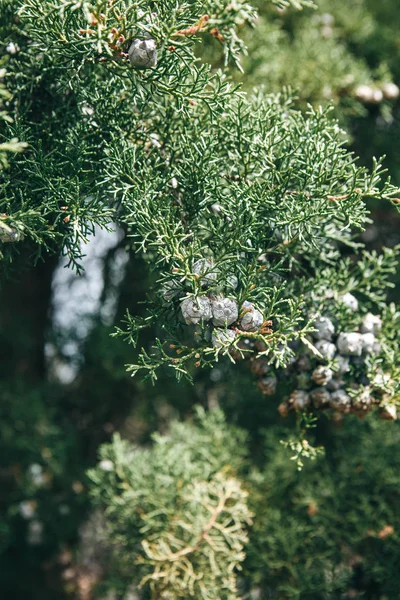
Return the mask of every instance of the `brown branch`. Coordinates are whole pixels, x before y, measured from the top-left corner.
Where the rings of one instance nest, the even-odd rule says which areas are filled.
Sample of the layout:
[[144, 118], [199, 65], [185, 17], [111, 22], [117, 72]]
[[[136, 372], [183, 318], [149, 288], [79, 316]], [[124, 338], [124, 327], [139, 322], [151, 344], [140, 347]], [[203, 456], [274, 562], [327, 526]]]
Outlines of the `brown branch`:
[[210, 17], [208, 15], [204, 15], [202, 16], [201, 16], [199, 21], [197, 25], [193, 25], [189, 27], [182, 30], [178, 30], [177, 32], [173, 33], [171, 37], [178, 36], [176, 35], [181, 35], [185, 37], [192, 35], [194, 35], [201, 31], [204, 27], [205, 24], [209, 21]]
[[218, 28], [215, 27], [210, 30], [210, 34], [215, 38], [222, 43], [225, 41], [224, 38], [224, 37], [220, 32]]
[[[347, 194], [346, 194], [338, 196], [330, 196], [332, 195], [327, 196], [327, 199], [333, 201], [338, 201], [346, 199], [352, 194], [349, 193]], [[362, 190], [358, 188], [357, 187], [354, 191], [358, 194], [362, 194]]]
[[165, 561], [174, 562], [179, 559], [190, 554], [194, 553], [200, 546], [203, 542], [209, 540], [208, 534], [214, 525], [218, 517], [224, 509], [226, 502], [229, 498], [230, 494], [226, 492], [221, 498], [217, 506], [213, 512], [209, 521], [204, 528], [198, 540], [194, 545], [186, 547], [179, 551], [171, 554], [162, 558], [154, 558], [152, 559], [161, 562]]

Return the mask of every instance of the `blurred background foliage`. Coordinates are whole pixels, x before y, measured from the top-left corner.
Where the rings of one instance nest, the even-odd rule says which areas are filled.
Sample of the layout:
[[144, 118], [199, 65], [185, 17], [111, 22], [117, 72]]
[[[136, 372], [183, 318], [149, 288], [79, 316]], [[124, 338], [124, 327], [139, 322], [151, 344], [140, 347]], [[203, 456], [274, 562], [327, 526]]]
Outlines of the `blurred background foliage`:
[[[1, 389], [0, 394], [0, 590], [2, 599], [61, 599], [68, 596], [90, 599], [97, 572], [78, 559], [85, 532], [84, 524], [91, 512], [86, 471], [95, 463], [98, 447], [116, 431], [136, 443], [148, 445], [153, 431], [166, 432], [171, 418], [191, 419], [194, 404], [222, 408], [229, 422], [247, 430], [253, 462], [261, 471], [249, 477], [250, 497], [259, 517], [254, 523], [242, 580], [243, 593], [249, 598], [299, 598], [303, 599], [343, 598], [394, 599], [400, 594], [399, 561], [400, 430], [398, 423], [386, 424], [371, 416], [364, 421], [350, 417], [338, 423], [321, 418], [314, 432], [315, 442], [325, 446], [325, 455], [298, 472], [281, 440], [289, 439], [296, 425], [293, 419], [283, 420], [276, 411], [276, 402], [261, 396], [246, 366], [222, 363], [210, 372], [199, 373], [193, 386], [165, 374], [154, 385], [128, 377], [123, 364], [132, 361], [132, 348], [110, 335], [128, 308], [132, 314], [143, 315], [148, 275], [141, 258], [125, 252], [122, 231], [105, 237], [99, 234], [85, 250], [83, 275], [66, 275], [65, 259], [45, 256], [34, 268], [27, 268], [32, 250], [25, 245], [1, 283], [0, 316]], [[280, 8], [258, 0], [259, 17], [254, 28], [242, 32], [249, 51], [243, 62], [243, 73], [235, 72], [234, 77], [247, 90], [262, 86], [269, 92], [277, 92], [287, 85], [296, 91], [300, 107], [332, 102], [341, 124], [351, 134], [351, 144], [363, 164], [370, 165], [372, 156], [386, 155], [386, 165], [396, 183], [400, 185], [399, 98], [365, 102], [357, 98], [357, 86], [364, 85], [381, 90], [385, 83], [400, 83], [400, 15], [397, 0], [317, 0], [318, 8]], [[390, 206], [371, 205], [373, 223], [362, 235], [371, 249], [400, 242], [400, 219]], [[218, 65], [220, 51], [211, 36], [202, 52], [204, 59]], [[2, 55], [12, 59], [13, 49], [0, 41]], [[399, 300], [399, 285], [391, 298]]]

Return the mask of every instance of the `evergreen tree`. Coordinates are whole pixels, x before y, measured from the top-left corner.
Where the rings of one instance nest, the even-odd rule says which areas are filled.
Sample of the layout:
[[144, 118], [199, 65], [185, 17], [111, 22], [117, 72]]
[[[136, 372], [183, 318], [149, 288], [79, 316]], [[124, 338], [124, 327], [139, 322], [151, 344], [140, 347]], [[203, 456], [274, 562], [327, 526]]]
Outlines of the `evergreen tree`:
[[[0, 113], [1, 240], [4, 277], [2, 311], [5, 348], [12, 349], [3, 366], [4, 466], [7, 483], [4, 546], [17, 553], [26, 519], [28, 544], [41, 547], [43, 559], [75, 541], [76, 525], [89, 503], [83, 476], [99, 445], [130, 411], [129, 397], [135, 393], [134, 423], [145, 422], [135, 441], [149, 441], [149, 431], [177, 412], [191, 413], [194, 388], [203, 403], [224, 405], [230, 426], [219, 411], [200, 412], [196, 424], [174, 424], [166, 436], [154, 435], [150, 448], [135, 447], [117, 437], [100, 449], [100, 464], [89, 472], [91, 495], [97, 508], [90, 525], [101, 536], [102, 557], [76, 563], [66, 588], [82, 590], [82, 564], [91, 588], [102, 578], [99, 595], [107, 589], [125, 595], [133, 584], [143, 598], [234, 598], [244, 594], [278, 597], [336, 597], [349, 592], [389, 595], [397, 590], [378, 545], [395, 543], [395, 532], [396, 456], [389, 460], [396, 424], [381, 423], [371, 414], [364, 423], [375, 444], [385, 445], [384, 457], [375, 455], [359, 420], [375, 409], [386, 420], [396, 420], [399, 407], [398, 313], [392, 294], [400, 246], [369, 249], [359, 235], [371, 222], [369, 206], [380, 203], [395, 219], [400, 193], [376, 159], [368, 169], [355, 159], [341, 125], [356, 135], [361, 120], [389, 130], [396, 108], [396, 62], [391, 60], [392, 32], [384, 49], [376, 50], [381, 24], [395, 32], [385, 13], [360, 2], [352, 15], [344, 1], [316, 13], [313, 2], [260, 2], [259, 13], [243, 0], [57, 2], [33, 0], [4, 0], [0, 6], [1, 74], [7, 113]], [[44, 342], [62, 347], [49, 319], [50, 288], [57, 257], [64, 256], [66, 265], [81, 274], [86, 242], [100, 228], [110, 232], [117, 226], [125, 235], [105, 262], [104, 303], [108, 287], [122, 288], [112, 276], [111, 260], [121, 246], [129, 255], [125, 292], [120, 294], [117, 314], [126, 313], [110, 340], [99, 316], [85, 349], [85, 361], [71, 387], [50, 378]], [[365, 509], [357, 515], [358, 495], [345, 496], [358, 462], [369, 467], [358, 479]], [[370, 488], [382, 468], [382, 516], [378, 518]], [[341, 537], [333, 525], [343, 503], [353, 525]], [[337, 421], [360, 440], [359, 460], [343, 432], [336, 433]], [[23, 305], [32, 277], [36, 294], [34, 311]], [[162, 399], [157, 407], [171, 406], [167, 418], [151, 415], [158, 393]], [[322, 539], [316, 550], [309, 546], [316, 530]], [[317, 106], [329, 97], [335, 102], [334, 110]], [[304, 459], [317, 459], [325, 445], [327, 456], [310, 465]], [[328, 507], [322, 488], [330, 490], [333, 507]], [[282, 523], [281, 505], [290, 517], [290, 524]], [[127, 382], [123, 364], [136, 379]], [[57, 565], [70, 561], [63, 551]], [[5, 577], [6, 591], [16, 585]], [[298, 533], [306, 548], [294, 542]], [[17, 593], [28, 593], [21, 582]]]

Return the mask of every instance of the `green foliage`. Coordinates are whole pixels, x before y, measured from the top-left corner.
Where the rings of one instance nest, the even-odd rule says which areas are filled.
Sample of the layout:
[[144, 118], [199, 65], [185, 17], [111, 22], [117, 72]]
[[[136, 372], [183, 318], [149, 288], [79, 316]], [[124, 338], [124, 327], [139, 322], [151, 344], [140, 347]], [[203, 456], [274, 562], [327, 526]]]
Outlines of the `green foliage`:
[[[397, 508], [398, 498], [398, 428], [393, 424], [387, 438], [387, 424], [369, 418], [363, 422], [351, 418], [331, 432], [324, 428], [317, 435], [331, 436], [325, 457], [305, 464], [299, 474], [295, 464], [288, 460], [288, 451], [279, 444], [279, 437], [289, 435], [276, 427], [265, 431], [263, 467], [243, 470], [243, 435], [232, 429], [229, 434], [219, 413], [211, 412], [196, 425], [173, 424], [169, 436], [157, 436], [152, 450], [133, 449], [131, 445], [118, 439], [101, 448], [99, 466], [90, 473], [96, 503], [106, 509], [108, 528], [104, 536], [113, 557], [108, 573], [111, 586], [124, 594], [125, 586], [153, 583], [151, 598], [163, 597], [162, 583], [149, 577], [156, 572], [156, 565], [163, 566], [163, 572], [171, 573], [176, 552], [188, 550], [203, 526], [202, 507], [210, 474], [222, 467], [222, 478], [227, 481], [236, 472], [250, 493], [247, 502], [255, 517], [249, 532], [244, 569], [239, 579], [240, 593], [270, 593], [278, 599], [339, 597], [350, 592], [357, 598], [368, 590], [393, 598], [397, 584], [393, 577], [393, 569], [398, 559]], [[200, 587], [180, 589], [184, 574], [175, 570], [176, 580], [167, 588], [172, 597], [225, 597], [220, 579], [210, 581], [210, 569], [205, 568], [203, 581], [207, 591], [202, 594]], [[190, 480], [195, 485], [200, 479], [204, 482], [195, 507], [183, 500]], [[200, 557], [189, 552], [186, 567], [192, 575]], [[214, 566], [221, 566], [223, 549]], [[201, 522], [191, 522], [192, 514]], [[142, 581], [145, 572], [150, 575]], [[185, 520], [181, 521], [185, 507]]]
[[303, 459], [316, 460], [318, 456], [324, 453], [324, 449], [321, 447], [315, 447], [311, 445], [306, 437], [308, 431], [314, 427], [317, 419], [310, 414], [303, 413], [297, 421], [297, 436], [288, 440], [281, 440], [281, 444], [292, 452], [291, 460], [293, 460], [297, 467], [298, 471], [302, 470], [304, 466]]
[[[90, 472], [94, 522], [104, 536], [105, 555], [81, 578], [101, 593], [128, 595], [129, 586], [140, 586], [140, 598], [290, 598], [397, 597], [398, 427], [369, 418], [361, 422], [337, 412], [289, 415], [284, 422], [277, 413], [299, 382], [293, 364], [304, 354], [317, 365], [313, 334], [316, 317], [329, 314], [337, 333], [357, 330], [368, 311], [381, 316], [380, 351], [351, 366], [344, 381], [354, 401], [369, 385], [382, 411], [390, 406], [393, 420], [400, 401], [399, 312], [394, 300], [399, 245], [395, 207], [399, 208], [399, 189], [374, 156], [382, 146], [396, 166], [396, 98], [365, 103], [356, 90], [364, 84], [378, 91], [398, 78], [398, 29], [392, 0], [320, 1], [318, 12], [312, 1], [280, 0], [258, 2], [257, 11], [242, 0], [94, 1], [4, 0], [0, 4], [0, 237], [22, 234], [2, 248], [4, 271], [23, 282], [16, 292], [8, 281], [3, 287], [0, 316], [4, 357], [0, 406], [5, 508], [0, 517], [0, 549], [12, 557], [1, 565], [6, 597], [45, 597], [31, 572], [64, 571], [53, 597], [79, 593], [80, 566], [65, 569], [59, 557], [74, 542], [87, 500], [82, 476], [100, 444], [115, 428], [124, 430], [100, 449], [100, 462]], [[48, 383], [63, 352], [44, 358], [45, 341], [61, 346], [52, 312], [50, 284], [56, 262], [48, 254], [67, 255], [69, 266], [81, 272], [86, 243], [98, 228], [110, 229], [117, 225], [126, 237], [104, 258], [105, 290], [119, 295], [118, 316], [127, 315], [111, 341], [99, 315], [93, 315], [93, 332], [82, 345], [78, 374], [73, 383]], [[182, 322], [182, 300], [214, 297], [217, 293], [236, 301], [239, 314], [226, 344], [215, 345], [211, 320], [193, 327]], [[133, 40], [149, 37], [156, 41], [159, 63], [152, 69], [134, 69], [127, 54]], [[279, 382], [271, 398], [261, 397], [249, 372], [260, 358]], [[153, 430], [165, 430], [172, 417], [187, 415], [198, 400], [205, 406], [222, 405], [228, 421], [217, 411], [200, 411], [195, 424], [174, 422], [166, 435], [149, 436]], [[390, 217], [392, 233], [365, 247], [372, 230], [371, 206]], [[250, 300], [266, 320], [256, 331], [245, 332], [240, 323], [245, 302]], [[120, 284], [110, 287], [110, 257], [126, 249], [127, 273]], [[32, 303], [34, 329], [15, 316]], [[123, 376], [124, 362], [130, 373], [148, 376], [155, 385]], [[359, 302], [354, 313], [340, 300], [348, 292]], [[12, 580], [15, 557], [18, 572], [29, 573], [23, 581]], [[195, 272], [196, 262], [208, 260], [207, 274]], [[40, 258], [48, 272], [29, 269]], [[349, 148], [354, 141], [361, 152], [361, 162]], [[72, 321], [69, 342], [80, 327]]]
[[[179, 3], [169, 0], [152, 6], [145, 0], [141, 0], [132, 4], [123, 0], [115, 0], [111, 2], [100, 0], [94, 3], [64, 0], [60, 3], [47, 2], [44, 8], [38, 0], [28, 0], [21, 3], [20, 15], [28, 21], [30, 35], [47, 49], [52, 48], [73, 61], [78, 73], [86, 63], [93, 63], [104, 58], [123, 59], [123, 51], [134, 38], [152, 37], [165, 51], [162, 67], [154, 74], [137, 78], [157, 87], [160, 80], [171, 78], [175, 83], [169, 83], [171, 92], [179, 83], [178, 79], [185, 79], [190, 70], [184, 63], [194, 57], [191, 52], [192, 40], [209, 31], [223, 43], [226, 60], [230, 58], [237, 62], [244, 45], [235, 32], [237, 27], [254, 20], [255, 13], [251, 6], [242, 0], [231, 4], [225, 0], [200, 0], [196, 2], [183, 1]], [[174, 44], [175, 50], [168, 52], [168, 47]], [[121, 64], [121, 75], [127, 69]], [[113, 64], [111, 68], [118, 71], [118, 65]]]
[[198, 410], [197, 425], [173, 423], [169, 436], [154, 436], [152, 449], [135, 448], [116, 435], [112, 443], [101, 448], [99, 466], [89, 473], [95, 502], [106, 511], [109, 543], [113, 546], [113, 565], [125, 585], [136, 583], [151, 589], [152, 597], [183, 598], [236, 599], [236, 570], [244, 559], [243, 546], [247, 541], [246, 526], [252, 521], [246, 503], [247, 495], [236, 477], [237, 469], [242, 467], [244, 434], [227, 427], [221, 412], [206, 414]]
[[[51, 386], [37, 386], [32, 389], [27, 382], [14, 381], [12, 385], [3, 386], [0, 396], [0, 440], [0, 471], [2, 498], [7, 497], [7, 504], [2, 503], [0, 522], [0, 558], [2, 567], [1, 588], [6, 596], [11, 596], [11, 591], [18, 587], [22, 594], [30, 595], [32, 580], [37, 578], [43, 557], [51, 558], [57, 549], [74, 539], [77, 521], [82, 515], [88, 499], [82, 494], [83, 486], [80, 480], [85, 478], [84, 465], [77, 460], [78, 446], [75, 432], [64, 420], [60, 413], [59, 398]], [[17, 587], [15, 580], [15, 553], [23, 553], [25, 561], [25, 576]]]
[[308, 102], [326, 104], [329, 100], [335, 104], [337, 113], [347, 126], [351, 125], [351, 119], [370, 117], [375, 120], [377, 114], [381, 113], [383, 122], [390, 122], [393, 105], [397, 98], [373, 100], [370, 104], [357, 97], [357, 87], [363, 84], [375, 90], [381, 90], [387, 82], [399, 80], [396, 40], [398, 21], [390, 7], [391, 2], [386, 2], [386, 6], [365, 0], [355, 2], [319, 0], [317, 11], [307, 9], [300, 14], [288, 9], [278, 14], [264, 2], [256, 3], [259, 14], [256, 30], [249, 36], [244, 31], [244, 38], [249, 47], [249, 57], [245, 61], [245, 84], [248, 90], [255, 85], [263, 85], [269, 90], [274, 91], [288, 85], [295, 89], [303, 106]]
[[[144, 348], [130, 371], [142, 370], [154, 381], [160, 366], [170, 366], [179, 377], [192, 377], [192, 370], [210, 365], [233, 348], [241, 354], [242, 333], [229, 348], [213, 349], [209, 325], [200, 326], [197, 342], [179, 320], [180, 298], [165, 301], [165, 290], [171, 287], [196, 299], [203, 294], [201, 281], [193, 272], [194, 261], [207, 257], [214, 262], [219, 276], [208, 292], [228, 292], [239, 304], [251, 300], [273, 324], [272, 333], [256, 332], [253, 338], [269, 346], [269, 360], [282, 367], [292, 354], [288, 343], [304, 338], [311, 326], [302, 300], [311, 279], [323, 266], [321, 254], [332, 260], [338, 242], [348, 243], [351, 229], [362, 229], [368, 216], [363, 198], [393, 199], [400, 195], [397, 188], [381, 178], [379, 162], [371, 173], [355, 165], [354, 158], [344, 147], [342, 133], [327, 111], [310, 109], [306, 116], [292, 109], [289, 96], [273, 97], [259, 93], [249, 99], [233, 89], [223, 73], [195, 60], [193, 45], [209, 27], [233, 58], [237, 58], [236, 30], [255, 16], [247, 4], [205, 3], [182, 3], [176, 8], [164, 3], [155, 14], [142, 2], [140, 6], [117, 2], [96, 4], [64, 2], [61, 6], [29, 0], [20, 6], [19, 16], [32, 41], [24, 47], [25, 72], [37, 73], [38, 94], [45, 99], [45, 113], [36, 124], [36, 109], [21, 96], [25, 85], [19, 71], [14, 72], [19, 118], [16, 125], [30, 143], [30, 151], [12, 164], [2, 203], [8, 219], [37, 244], [37, 257], [45, 249], [60, 248], [78, 270], [83, 244], [96, 225], [108, 228], [114, 219], [129, 230], [133, 249], [144, 254], [150, 266], [156, 269], [157, 285], [149, 291], [148, 316], [140, 320], [128, 316], [128, 329], [119, 333], [136, 345], [139, 331], [152, 325], [163, 331], [152, 348]], [[159, 46], [160, 56], [156, 69], [136, 70], [130, 66], [126, 52], [133, 39], [151, 35]], [[231, 277], [238, 278], [237, 290], [229, 291]], [[38, 128], [47, 130], [38, 143]], [[303, 256], [301, 268], [297, 256]]]
[[[14, 226], [36, 244], [36, 257], [46, 250], [61, 250], [69, 257], [70, 265], [78, 269], [82, 253], [81, 247], [96, 226], [107, 227], [116, 216], [115, 207], [111, 206], [106, 191], [99, 183], [102, 179], [101, 162], [109, 146], [113, 147], [121, 137], [122, 131], [130, 138], [153, 111], [150, 101], [161, 102], [164, 95], [173, 94], [182, 110], [188, 101], [205, 101], [210, 109], [221, 102], [231, 90], [222, 74], [211, 75], [209, 66], [196, 63], [192, 50], [193, 44], [198, 36], [179, 32], [195, 26], [203, 15], [210, 13], [210, 19], [204, 23], [211, 31], [218, 27], [226, 56], [237, 60], [242, 45], [234, 30], [241, 24], [253, 20], [253, 12], [246, 3], [229, 4], [222, 2], [182, 3], [176, 7], [174, 2], [161, 4], [157, 15], [143, 2], [133, 5], [122, 2], [101, 2], [96, 4], [67, 2], [54, 4], [30, 1], [5, 4], [0, 9], [4, 46], [10, 38], [18, 41], [19, 51], [9, 59], [10, 79], [15, 90], [14, 103], [17, 119], [9, 131], [30, 144], [30, 149], [21, 159], [13, 161], [7, 179], [2, 181], [1, 209], [7, 216], [4, 224]], [[161, 46], [159, 67], [151, 72], [135, 72], [129, 65], [125, 51], [133, 36], [152, 35]], [[93, 27], [93, 34], [84, 33], [89, 27]], [[19, 7], [19, 19], [12, 14]], [[136, 117], [132, 119], [132, 108]]]
[[[398, 581], [393, 576], [394, 566], [398, 560], [398, 518], [397, 509], [399, 488], [397, 447], [399, 431], [395, 424], [388, 426], [370, 418], [363, 422], [351, 419], [337, 427], [331, 440], [332, 444], [326, 451], [326, 459], [306, 464], [300, 475], [295, 476], [295, 466], [289, 467], [287, 460], [287, 451], [277, 444], [279, 434], [270, 430], [266, 433], [265, 464], [262, 474], [257, 473], [253, 475], [254, 486], [250, 493], [250, 506], [256, 514], [247, 553], [247, 576], [254, 587], [273, 591], [273, 598], [340, 598], [344, 595], [355, 597], [396, 597]], [[329, 432], [325, 429], [321, 433], [326, 438]]]
[[[6, 76], [6, 68], [0, 68], [0, 134], [7, 123], [12, 123], [13, 119], [4, 108], [6, 104], [11, 98], [11, 94], [7, 89], [4, 83], [4, 79]], [[12, 152], [22, 152], [26, 147], [26, 143], [20, 142], [15, 138], [13, 138], [8, 141], [5, 141], [0, 144], [0, 170], [6, 169], [9, 165], [7, 159], [7, 153]]]
[[[230, 293], [240, 304], [245, 300], [252, 300], [273, 323], [273, 334], [254, 334], [253, 338], [268, 344], [270, 358], [280, 366], [285, 364], [290, 356], [288, 343], [306, 336], [309, 316], [304, 310], [304, 295], [317, 284], [321, 270], [327, 275], [324, 263], [336, 266], [341, 253], [339, 243], [352, 245], [350, 234], [352, 228], [362, 228], [368, 217], [363, 196], [389, 200], [397, 194], [397, 188], [387, 181], [381, 186], [381, 165], [377, 163], [372, 174], [354, 164], [354, 158], [343, 146], [341, 131], [327, 112], [310, 110], [306, 117], [291, 108], [290, 99], [258, 96], [251, 99], [233, 97], [218, 119], [195, 107], [186, 122], [182, 115], [176, 120], [166, 112], [156, 129], [158, 145], [150, 151], [150, 161], [135, 146], [120, 144], [110, 156], [109, 182], [118, 189], [113, 192], [117, 200], [121, 197], [126, 222], [131, 228], [134, 245], [160, 273], [154, 294], [149, 301], [149, 316], [144, 319], [127, 318], [127, 329], [118, 332], [136, 346], [139, 330], [154, 324], [165, 331], [165, 340], [159, 339], [151, 351], [143, 350], [138, 363], [129, 367], [133, 374], [143, 368], [154, 381], [157, 368], [165, 364], [176, 370], [178, 376], [190, 373], [190, 366], [205, 367], [218, 357], [218, 352], [210, 346], [209, 326], [202, 326], [197, 344], [184, 343], [186, 327], [179, 325], [179, 292], [196, 297], [202, 294], [202, 283], [193, 271], [194, 262], [206, 256], [214, 262], [218, 278], [209, 286], [209, 291]], [[388, 251], [385, 258], [366, 254], [370, 272], [383, 270], [381, 279], [370, 277], [369, 286], [378, 294], [386, 273], [393, 270], [393, 264], [388, 264], [392, 252]], [[177, 298], [164, 300], [167, 285], [177, 290]], [[232, 275], [240, 281], [236, 290], [228, 291]], [[196, 144], [190, 145], [193, 128], [196, 132]], [[178, 188], [174, 189], [170, 184], [174, 177]], [[333, 287], [340, 291], [340, 278]], [[350, 266], [349, 260], [343, 270], [348, 273]], [[217, 204], [218, 214], [212, 209]], [[240, 344], [240, 335], [234, 346]], [[331, 278], [336, 279], [332, 268]]]

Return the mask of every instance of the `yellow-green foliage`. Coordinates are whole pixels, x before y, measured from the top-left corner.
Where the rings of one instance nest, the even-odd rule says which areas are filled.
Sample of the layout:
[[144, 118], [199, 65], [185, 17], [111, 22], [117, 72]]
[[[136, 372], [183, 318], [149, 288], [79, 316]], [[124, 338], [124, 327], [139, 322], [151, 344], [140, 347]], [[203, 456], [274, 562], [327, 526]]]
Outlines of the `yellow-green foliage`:
[[199, 410], [197, 426], [174, 423], [168, 436], [154, 436], [154, 443], [151, 449], [138, 449], [116, 436], [112, 443], [101, 448], [99, 466], [89, 473], [95, 503], [105, 511], [108, 529], [108, 542], [112, 548], [114, 575], [122, 577], [125, 585], [135, 583], [151, 590], [153, 598], [183, 599], [188, 597], [207, 600], [234, 600], [236, 596], [236, 573], [245, 557], [243, 549], [248, 540], [246, 528], [252, 522], [247, 503], [247, 493], [237, 478], [237, 466], [242, 467], [244, 437], [242, 433], [228, 428], [220, 412], [206, 414]]

